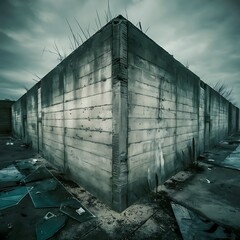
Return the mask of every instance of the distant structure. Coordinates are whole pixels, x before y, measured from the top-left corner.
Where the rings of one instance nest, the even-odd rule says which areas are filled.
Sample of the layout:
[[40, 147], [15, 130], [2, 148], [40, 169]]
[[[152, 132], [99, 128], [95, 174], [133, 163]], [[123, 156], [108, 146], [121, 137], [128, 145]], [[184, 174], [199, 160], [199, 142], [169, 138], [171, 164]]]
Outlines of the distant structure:
[[193, 73], [176, 60], [168, 53], [122, 16], [117, 16], [72, 53], [15, 103], [12, 108], [13, 122], [13, 131], [15, 135], [22, 138], [49, 161], [94, 195], [119, 212], [125, 209], [140, 197], [151, 191], [171, 176], [181, 170], [186, 168], [195, 161], [197, 156], [221, 140], [239, 129], [239, 109], [225, 99]]
[[0, 100], [0, 135], [11, 135], [12, 130], [11, 117], [11, 106], [15, 102], [7, 99], [5, 100]]

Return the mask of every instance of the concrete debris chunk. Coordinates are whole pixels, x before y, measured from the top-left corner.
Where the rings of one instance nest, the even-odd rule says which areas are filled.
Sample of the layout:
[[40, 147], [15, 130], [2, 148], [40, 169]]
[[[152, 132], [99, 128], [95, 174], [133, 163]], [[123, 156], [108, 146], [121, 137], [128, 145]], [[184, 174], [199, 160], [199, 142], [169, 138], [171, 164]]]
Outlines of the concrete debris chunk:
[[44, 217], [45, 220], [47, 220], [53, 217], [56, 217], [56, 215], [51, 212], [48, 212]]
[[204, 183], [208, 183], [208, 184], [212, 182], [210, 180], [206, 178], [203, 178], [199, 180]]
[[214, 162], [216, 160], [212, 159], [208, 159], [209, 162]]
[[85, 211], [81, 206], [80, 208], [75, 211], [80, 215], [83, 215], [81, 214], [85, 213]]

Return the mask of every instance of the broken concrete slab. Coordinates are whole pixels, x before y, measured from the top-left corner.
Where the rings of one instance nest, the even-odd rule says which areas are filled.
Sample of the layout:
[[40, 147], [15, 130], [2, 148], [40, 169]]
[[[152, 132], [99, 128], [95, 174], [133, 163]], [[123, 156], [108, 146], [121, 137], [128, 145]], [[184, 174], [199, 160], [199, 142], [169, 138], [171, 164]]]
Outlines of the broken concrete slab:
[[[219, 167], [215, 166], [210, 172], [208, 169], [209, 164], [201, 164], [202, 167], [204, 167], [204, 171], [200, 172], [193, 176], [186, 183], [180, 192], [178, 189], [165, 189], [173, 200], [190, 209], [209, 219], [210, 219], [218, 224], [223, 226], [234, 231], [239, 232], [240, 228], [240, 185], [239, 187], [240, 177], [239, 172], [231, 169]], [[208, 179], [211, 183], [202, 182], [201, 179]]]
[[231, 168], [233, 169], [240, 170], [240, 146], [238, 146], [227, 158], [223, 160], [220, 164], [221, 165], [225, 167]]
[[226, 144], [220, 144], [217, 146], [210, 152], [205, 153], [205, 158], [199, 158], [200, 161], [204, 163], [209, 163], [215, 166], [225, 167], [228, 168], [238, 170], [240, 170], [240, 146], [236, 145], [237, 144], [232, 145]]
[[[29, 189], [29, 194], [36, 209], [37, 208], [44, 208], [59, 207], [63, 213], [80, 222], [84, 222], [90, 219], [96, 217], [91, 213], [77, 200], [73, 198], [73, 197], [55, 177], [48, 171], [46, 167], [42, 166], [38, 166], [35, 170], [35, 164], [37, 161], [37, 159], [31, 159], [20, 163], [18, 161], [18, 167], [22, 170], [28, 169], [30, 172], [30, 174], [22, 180], [22, 183], [26, 184], [28, 191]], [[56, 215], [54, 215], [49, 213], [45, 215], [44, 220], [48, 220]]]
[[213, 222], [198, 215], [192, 211], [184, 207], [183, 206], [173, 202], [171, 202], [171, 204], [172, 208], [180, 229], [183, 239], [186, 240], [199, 239], [197, 240], [214, 239], [235, 239], [236, 236], [232, 233], [228, 231], [224, 228]]

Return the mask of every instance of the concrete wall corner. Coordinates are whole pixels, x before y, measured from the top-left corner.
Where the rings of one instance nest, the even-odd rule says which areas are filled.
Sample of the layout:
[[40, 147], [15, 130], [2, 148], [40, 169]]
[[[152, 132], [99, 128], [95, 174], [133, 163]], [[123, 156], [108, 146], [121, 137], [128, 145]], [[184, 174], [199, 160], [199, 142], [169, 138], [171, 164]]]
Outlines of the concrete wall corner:
[[128, 174], [128, 155], [127, 151], [128, 147], [128, 93], [127, 58], [127, 21], [119, 17], [112, 21], [113, 26], [112, 59], [112, 101], [113, 105], [112, 107], [113, 121], [112, 125], [113, 129], [112, 142], [112, 188], [112, 206], [114, 210], [120, 212], [127, 208], [128, 204], [127, 196]]

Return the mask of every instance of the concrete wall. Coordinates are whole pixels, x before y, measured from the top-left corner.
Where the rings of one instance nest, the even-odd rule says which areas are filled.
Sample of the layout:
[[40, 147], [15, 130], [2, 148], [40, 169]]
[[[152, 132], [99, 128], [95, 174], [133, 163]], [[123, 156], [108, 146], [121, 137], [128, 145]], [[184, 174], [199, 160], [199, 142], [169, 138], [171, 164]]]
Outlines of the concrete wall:
[[38, 140], [39, 142], [38, 135], [38, 88], [40, 87], [40, 83], [36, 85], [27, 92], [26, 97], [27, 98], [26, 105], [27, 112], [26, 116], [25, 131], [26, 132], [25, 137], [25, 142], [35, 149], [38, 150]]
[[40, 82], [33, 87], [17, 101], [12, 105], [12, 124], [13, 132], [12, 130], [13, 135], [23, 139], [24, 142], [38, 151], [39, 140], [38, 123], [38, 106], [39, 102], [38, 97], [38, 90], [40, 87]]
[[25, 140], [26, 133], [26, 129], [25, 129], [27, 125], [26, 123], [27, 119], [27, 114], [26, 101], [27, 99], [25, 94], [17, 101], [12, 105], [12, 129], [13, 135], [14, 135]]
[[12, 129], [11, 124], [11, 107], [14, 102], [15, 101], [5, 100], [0, 100], [0, 134], [11, 134]]
[[[228, 135], [228, 131], [233, 132], [237, 131], [237, 108], [231, 104], [225, 99], [199, 79], [200, 78], [190, 71], [129, 22], [128, 29], [128, 104], [129, 108], [128, 119], [128, 202], [129, 205], [145, 193], [152, 190], [171, 176], [180, 170], [185, 168], [194, 162], [199, 154], [213, 146]], [[229, 116], [229, 105], [231, 108], [231, 116]]]
[[81, 46], [48, 74], [26, 94], [16, 102], [12, 108], [14, 134], [23, 138], [37, 150], [47, 159], [85, 188], [117, 211], [121, 211], [143, 195], [152, 190], [176, 172], [187, 167], [195, 161], [197, 156], [229, 134], [237, 130], [239, 121], [239, 110], [203, 82], [195, 74], [191, 72], [124, 18], [119, 17], [114, 19]]
[[129, 94], [129, 116], [128, 121], [129, 131], [128, 135], [129, 181], [128, 189], [130, 202], [134, 201], [139, 197], [140, 191], [146, 191], [155, 187], [172, 175], [189, 164], [192, 160], [195, 154], [195, 146], [198, 142], [199, 131], [203, 131], [202, 126], [199, 130], [199, 103], [200, 81], [198, 77], [188, 70], [164, 50], [131, 24], [129, 24], [128, 48]]
[[[223, 139], [228, 136], [228, 129], [229, 123], [228, 125], [228, 120], [229, 102], [225, 99], [218, 93], [214, 90], [207, 86], [205, 87], [209, 88], [207, 99], [208, 97], [209, 99], [208, 104], [210, 105], [206, 107], [210, 108], [209, 109], [209, 122], [207, 122], [209, 129], [206, 129], [209, 131], [209, 135], [205, 137], [208, 138], [208, 144], [205, 149], [206, 150], [213, 146]], [[236, 132], [236, 127], [235, 130]]]
[[112, 200], [112, 139], [112, 34], [112, 26], [110, 24], [101, 31], [96, 34], [86, 42], [46, 76], [41, 80], [42, 118], [42, 134], [43, 132], [42, 149], [43, 155], [51, 162], [95, 195], [106, 202], [111, 206]]
[[229, 114], [228, 118], [229, 124], [228, 122], [229, 126], [229, 133], [228, 131], [229, 135], [230, 135], [238, 130], [239, 124], [239, 109], [235, 106], [233, 104], [229, 103]]
[[98, 32], [49, 73], [36, 85], [17, 101], [12, 107], [14, 135], [23, 138], [25, 142], [41, 153], [49, 161], [95, 195], [112, 206], [112, 140], [113, 136], [112, 131], [112, 100], [113, 96], [112, 91], [112, 46], [113, 42], [112, 33], [112, 24], [108, 24], [105, 28]]

